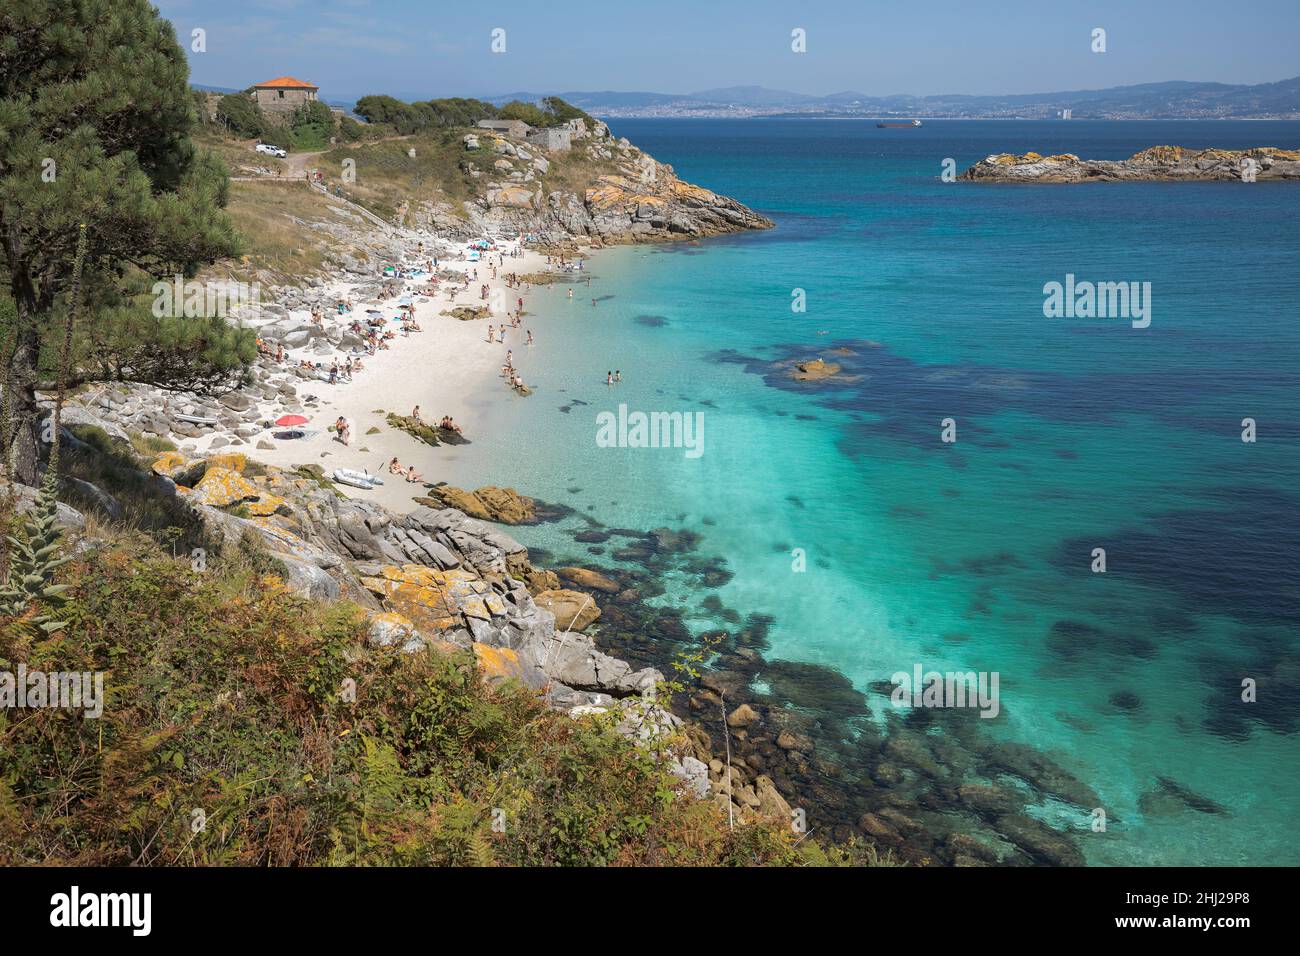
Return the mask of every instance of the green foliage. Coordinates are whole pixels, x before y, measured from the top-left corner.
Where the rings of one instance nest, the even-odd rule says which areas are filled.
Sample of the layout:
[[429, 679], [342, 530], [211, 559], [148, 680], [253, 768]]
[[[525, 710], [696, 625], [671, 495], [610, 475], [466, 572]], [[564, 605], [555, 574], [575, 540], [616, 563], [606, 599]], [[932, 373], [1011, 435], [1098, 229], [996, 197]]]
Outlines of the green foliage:
[[590, 125], [595, 122], [588, 114], [557, 97], [548, 97], [542, 101], [542, 105], [513, 101], [499, 108], [485, 101], [463, 98], [448, 98], [406, 103], [386, 95], [368, 95], [356, 101], [355, 112], [371, 123], [389, 124], [398, 135], [410, 135], [436, 129], [471, 127], [483, 119], [517, 119], [536, 127], [548, 127], [562, 124], [573, 118], [583, 118]]
[[573, 119], [581, 119], [587, 124], [589, 131], [595, 124], [596, 120], [584, 111], [556, 96], [544, 97], [541, 104], [552, 120], [547, 125], [556, 125], [566, 123]]
[[[36, 390], [47, 387], [49, 336], [61, 326], [82, 225], [89, 235], [84, 272], [84, 302], [75, 331], [83, 343], [105, 322], [123, 326], [120, 310], [149, 311], [124, 285], [137, 276], [193, 275], [203, 265], [237, 253], [240, 244], [225, 212], [229, 179], [220, 160], [197, 151], [189, 137], [196, 121], [186, 59], [171, 26], [147, 0], [27, 0], [0, 6], [0, 199], [7, 235], [0, 261], [3, 285], [13, 302], [14, 354], [8, 369], [15, 395], [14, 414], [24, 427], [18, 431], [17, 474], [29, 482], [36, 476]], [[70, 384], [116, 378], [137, 380], [142, 359], [144, 380], [177, 374], [186, 380], [208, 351], [176, 330], [155, 341], [116, 336], [93, 353], [73, 352]], [[145, 333], [151, 326], [140, 320], [132, 329]], [[180, 340], [181, 351], [164, 355]]]
[[533, 127], [542, 127], [548, 125], [548, 116], [542, 109], [534, 104], [517, 101], [513, 101], [502, 106], [498, 112], [499, 118], [505, 120], [519, 120]]
[[452, 98], [406, 103], [386, 95], [370, 95], [358, 99], [354, 111], [371, 123], [389, 124], [398, 135], [408, 135], [433, 129], [473, 126], [481, 119], [495, 118], [498, 112], [492, 104], [474, 99]]
[[339, 128], [339, 134], [343, 141], [348, 142], [356, 142], [361, 140], [365, 134], [365, 129], [362, 125], [349, 116], [340, 117]]
[[294, 148], [303, 151], [312, 151], [326, 149], [334, 132], [334, 117], [328, 106], [318, 100], [306, 102], [295, 111], [290, 122], [291, 141]]
[[232, 133], [243, 138], [253, 138], [260, 137], [266, 128], [266, 124], [255, 101], [248, 94], [237, 93], [224, 95], [219, 101], [216, 113], [218, 120]]
[[144, 537], [128, 533], [60, 567], [66, 627], [58, 639], [28, 645], [0, 618], [0, 658], [22, 654], [33, 669], [106, 672], [104, 713], [97, 721], [54, 709], [34, 710], [16, 722], [0, 711], [0, 864], [153, 865], [803, 865], [847, 862], [805, 841], [797, 845], [787, 828], [756, 824], [730, 830], [716, 803], [687, 798], [654, 756], [615, 733], [612, 719], [574, 719], [547, 709], [531, 690], [486, 684], [468, 652], [365, 650], [366, 615], [351, 604], [320, 605], [294, 598], [260, 562], [238, 548], [210, 559], [205, 572], [163, 555]]
[[57, 514], [56, 475], [51, 469], [46, 475], [33, 506], [18, 534], [7, 537], [9, 563], [5, 580], [0, 586], [0, 615], [24, 619], [25, 624], [48, 634], [61, 629], [66, 625], [49, 613], [62, 606], [67, 585], [52, 583], [54, 571], [70, 559], [61, 555], [60, 540], [61, 535], [55, 524]]

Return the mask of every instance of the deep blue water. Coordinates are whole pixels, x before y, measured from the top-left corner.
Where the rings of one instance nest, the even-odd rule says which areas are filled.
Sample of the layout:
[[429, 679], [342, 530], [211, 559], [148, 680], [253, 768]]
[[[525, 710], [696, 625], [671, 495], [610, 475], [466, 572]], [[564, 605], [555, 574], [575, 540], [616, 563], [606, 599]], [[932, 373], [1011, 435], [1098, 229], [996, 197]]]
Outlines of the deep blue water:
[[[992, 738], [1036, 745], [1097, 792], [1114, 824], [1094, 834], [1081, 810], [1042, 800], [1033, 815], [1074, 833], [1090, 863], [1300, 863], [1293, 837], [1300, 780], [1300, 312], [1300, 184], [1226, 183], [1005, 186], [942, 181], [944, 159], [962, 169], [990, 153], [1034, 151], [1119, 159], [1152, 145], [1300, 147], [1300, 124], [1276, 122], [930, 122], [915, 130], [877, 130], [871, 122], [790, 120], [626, 121], [613, 127], [689, 180], [746, 202], [778, 223], [772, 231], [681, 245], [611, 249], [591, 263], [598, 305], [539, 290], [528, 305], [540, 344], [520, 365], [535, 397], [484, 409], [486, 438], [445, 476], [459, 484], [508, 483], [617, 527], [689, 526], [735, 575], [714, 592], [728, 608], [772, 615], [767, 657], [834, 667], [860, 690], [913, 667], [999, 672], [1003, 713], [984, 728]], [[633, 409], [704, 412], [705, 454], [689, 460], [678, 450], [598, 448], [594, 415], [623, 402]], [[1078, 279], [1151, 283], [1151, 326], [1139, 330], [1127, 320], [1043, 317], [1044, 283]], [[573, 522], [521, 530], [520, 539], [567, 559], [602, 563], [572, 541]], [[697, 583], [683, 576], [662, 599], [701, 630], [726, 624], [702, 604]], [[819, 356], [843, 365], [842, 380], [798, 385], [778, 362]], [[1173, 805], [1161, 796], [1162, 779], [1206, 798], [1221, 812]], [[871, 719], [887, 723], [889, 698], [872, 695]], [[1106, 549], [1107, 572], [1091, 571], [1093, 548]], [[1242, 419], [1255, 419], [1259, 440], [1242, 442]], [[1257, 682], [1257, 701], [1241, 701], [1242, 679]], [[945, 418], [956, 421], [956, 443], [939, 440]], [[806, 293], [807, 312], [791, 311], [793, 290]], [[624, 373], [616, 391], [603, 384], [609, 367]], [[793, 570], [793, 550], [807, 554], [807, 570]], [[996, 778], [963, 769], [972, 783]]]

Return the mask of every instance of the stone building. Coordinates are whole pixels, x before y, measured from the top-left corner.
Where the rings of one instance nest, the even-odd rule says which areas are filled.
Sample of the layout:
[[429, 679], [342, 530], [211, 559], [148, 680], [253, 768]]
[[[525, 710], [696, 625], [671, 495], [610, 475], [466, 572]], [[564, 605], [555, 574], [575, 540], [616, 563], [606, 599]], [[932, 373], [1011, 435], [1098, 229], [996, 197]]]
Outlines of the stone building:
[[529, 134], [532, 128], [528, 124], [518, 120], [497, 120], [485, 119], [478, 122], [478, 127], [498, 133], [522, 139]]
[[567, 126], [532, 130], [526, 137], [527, 142], [552, 152], [561, 151], [567, 151], [571, 148], [572, 130]]
[[288, 76], [284, 76], [253, 86], [253, 96], [258, 106], [265, 114], [271, 115], [288, 116], [307, 103], [317, 100], [319, 87]]

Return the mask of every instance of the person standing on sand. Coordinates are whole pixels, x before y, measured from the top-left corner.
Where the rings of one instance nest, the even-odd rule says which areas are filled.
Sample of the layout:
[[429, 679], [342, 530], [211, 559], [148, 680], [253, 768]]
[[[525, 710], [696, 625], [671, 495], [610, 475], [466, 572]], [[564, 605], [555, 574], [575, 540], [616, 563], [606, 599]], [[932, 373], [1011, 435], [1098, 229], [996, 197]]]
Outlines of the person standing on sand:
[[488, 331], [487, 340], [490, 343], [495, 341], [495, 336], [494, 325], [490, 324], [488, 327]]

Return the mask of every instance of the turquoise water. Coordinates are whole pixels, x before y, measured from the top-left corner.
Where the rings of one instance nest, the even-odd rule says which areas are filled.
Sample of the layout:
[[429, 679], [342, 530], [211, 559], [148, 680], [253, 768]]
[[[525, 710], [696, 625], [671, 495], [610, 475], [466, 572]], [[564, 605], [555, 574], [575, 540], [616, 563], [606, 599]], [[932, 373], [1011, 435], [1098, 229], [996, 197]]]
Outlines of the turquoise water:
[[[1038, 815], [1079, 832], [1078, 845], [1092, 864], [1300, 863], [1294, 837], [1300, 769], [1300, 362], [1300, 186], [1264, 183], [999, 186], [942, 182], [944, 158], [962, 168], [994, 151], [1062, 153], [1117, 159], [1154, 144], [1298, 147], [1297, 123], [928, 122], [921, 130], [876, 130], [873, 124], [837, 121], [642, 121], [617, 122], [616, 129], [688, 179], [742, 200], [777, 221], [776, 230], [700, 243], [605, 250], [591, 264], [592, 288], [534, 290], [527, 303], [538, 345], [515, 358], [536, 393], [525, 401], [493, 395], [477, 409], [479, 438], [444, 461], [438, 476], [461, 486], [503, 482], [616, 527], [686, 527], [701, 534], [700, 551], [724, 557], [734, 577], [712, 591], [728, 609], [772, 615], [765, 658], [825, 664], [862, 689], [911, 668], [998, 671], [1003, 712], [982, 731], [1039, 746], [1099, 794], [1113, 825], [1094, 835], [1077, 812], [1043, 805]], [[1151, 282], [1152, 323], [1043, 317], [1043, 284], [1070, 273], [1082, 280]], [[704, 455], [691, 460], [679, 449], [598, 448], [595, 416], [622, 403], [633, 410], [704, 412]], [[520, 540], [565, 559], [610, 566], [571, 538], [582, 522], [517, 529]], [[1222, 806], [1224, 812], [1156, 812], [1141, 799], [1162, 776]], [[682, 610], [694, 630], [727, 626], [702, 604], [697, 579], [680, 576], [657, 601]], [[842, 364], [846, 380], [796, 385], [777, 362], [819, 356]], [[1256, 703], [1238, 700], [1244, 677], [1258, 681]], [[1089, 570], [1094, 547], [1106, 548], [1108, 572]], [[957, 442], [940, 442], [941, 419], [957, 421]], [[878, 723], [892, 707], [879, 694], [868, 697]], [[1257, 420], [1258, 442], [1240, 440], [1244, 417]], [[791, 312], [792, 289], [806, 290], [807, 312]], [[792, 571], [792, 550], [805, 549], [807, 571]], [[622, 370], [622, 385], [604, 385], [610, 368]]]

